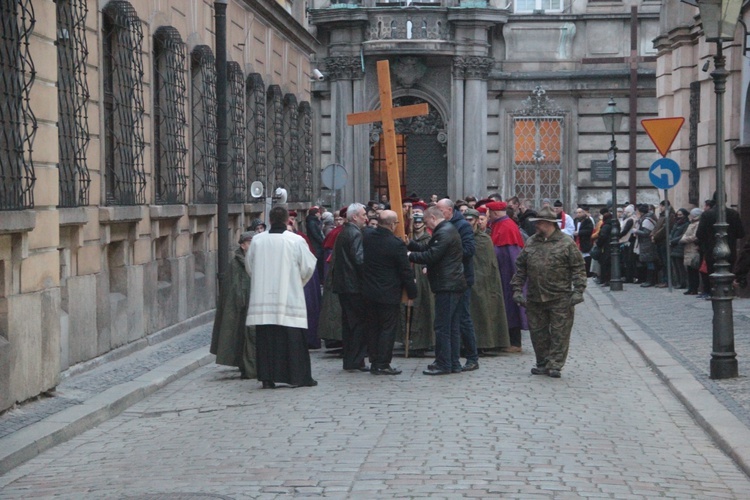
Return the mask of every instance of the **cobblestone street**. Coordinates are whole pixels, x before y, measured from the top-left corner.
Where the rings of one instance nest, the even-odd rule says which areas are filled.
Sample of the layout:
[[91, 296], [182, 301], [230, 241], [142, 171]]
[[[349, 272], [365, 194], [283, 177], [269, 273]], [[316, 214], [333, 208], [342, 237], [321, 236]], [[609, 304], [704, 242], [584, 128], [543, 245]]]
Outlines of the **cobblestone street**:
[[712, 441], [631, 346], [588, 299], [577, 311], [570, 356], [561, 380], [529, 375], [533, 357], [527, 337], [523, 354], [481, 358], [479, 371], [446, 377], [421, 376], [428, 359], [395, 359], [404, 374], [392, 378], [342, 372], [340, 359], [313, 351], [313, 374], [320, 383], [316, 388], [260, 390], [257, 381], [242, 381], [234, 370], [211, 365], [198, 369], [103, 424], [45, 452], [0, 477], [0, 498], [245, 498], [302, 497], [373, 498], [414, 497], [445, 498], [750, 498], [750, 480]]

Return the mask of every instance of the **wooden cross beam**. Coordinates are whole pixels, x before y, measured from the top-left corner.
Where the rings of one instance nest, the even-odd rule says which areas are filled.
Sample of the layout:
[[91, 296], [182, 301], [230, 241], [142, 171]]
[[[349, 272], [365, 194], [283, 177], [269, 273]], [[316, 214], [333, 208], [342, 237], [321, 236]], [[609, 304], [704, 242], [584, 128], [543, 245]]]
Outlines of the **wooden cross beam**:
[[637, 181], [636, 176], [637, 169], [636, 156], [637, 122], [637, 104], [638, 66], [640, 62], [655, 62], [657, 57], [651, 56], [638, 56], [638, 44], [637, 31], [638, 27], [637, 10], [637, 6], [632, 6], [631, 11], [630, 34], [630, 56], [624, 57], [582, 58], [582, 64], [608, 64], [624, 62], [629, 64], [630, 72], [629, 113], [629, 137], [630, 141], [629, 162], [629, 200], [632, 204], [636, 198]]
[[397, 213], [400, 222], [394, 230], [394, 234], [400, 238], [405, 238], [404, 228], [405, 224], [402, 203], [399, 176], [396, 137], [394, 120], [429, 114], [429, 105], [425, 103], [394, 108], [392, 104], [392, 96], [390, 79], [389, 64], [387, 60], [377, 61], [378, 82], [380, 99], [380, 110], [360, 112], [347, 115], [347, 124], [351, 126], [378, 122], [382, 122], [384, 144], [385, 150], [389, 197], [391, 208]]

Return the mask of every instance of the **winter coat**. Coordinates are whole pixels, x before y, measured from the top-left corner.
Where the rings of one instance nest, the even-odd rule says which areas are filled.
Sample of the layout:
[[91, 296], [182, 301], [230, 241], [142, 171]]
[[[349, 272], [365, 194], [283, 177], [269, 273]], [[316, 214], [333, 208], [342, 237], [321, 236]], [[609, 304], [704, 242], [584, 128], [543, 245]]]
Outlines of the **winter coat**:
[[[714, 259], [713, 251], [715, 244], [715, 225], [718, 221], [718, 208], [714, 207], [701, 214], [699, 225], [696, 234], [698, 239], [702, 254], [711, 269]], [[730, 208], [726, 208], [725, 217], [727, 225], [727, 242], [730, 252], [728, 259], [731, 268], [736, 259], [737, 253], [736, 248], [738, 240], [744, 238], [745, 234], [739, 214], [736, 210]]]
[[682, 236], [684, 235], [689, 225], [689, 223], [686, 218], [682, 223], [675, 223], [675, 225], [670, 232], [670, 255], [681, 260], [684, 256], [684, 249], [685, 245], [681, 243]]
[[407, 248], [413, 252], [408, 256], [411, 262], [426, 264], [429, 283], [433, 293], [444, 292], [464, 292], [467, 287], [463, 267], [463, 249], [460, 236], [457, 229], [448, 221], [444, 220], [435, 227], [432, 236], [427, 244], [417, 242], [412, 239]]
[[474, 271], [473, 258], [476, 252], [476, 247], [473, 230], [471, 226], [459, 210], [454, 209], [453, 216], [450, 221], [458, 231], [462, 242], [463, 258], [462, 262], [467, 286], [472, 286], [474, 282]]
[[369, 301], [384, 304], [401, 304], [402, 289], [406, 290], [409, 299], [414, 299], [417, 294], [417, 289], [414, 274], [408, 259], [406, 247], [403, 241], [398, 238], [389, 230], [385, 228], [379, 227], [367, 232], [363, 236], [364, 259], [363, 288]]
[[362, 294], [362, 276], [364, 257], [362, 242], [362, 231], [354, 224], [346, 221], [341, 232], [336, 239], [333, 252], [333, 292], [337, 294]]
[[640, 218], [635, 234], [637, 238], [636, 253], [639, 253], [639, 261], [642, 263], [649, 263], [658, 262], [659, 259], [656, 245], [651, 239], [651, 235], [656, 223], [653, 218], [653, 213], [648, 213]]
[[585, 254], [589, 253], [593, 245], [591, 237], [594, 230], [594, 226], [592, 220], [587, 216], [585, 216], [581, 219], [576, 219], [575, 223], [577, 226], [577, 239], [579, 246], [581, 252]]
[[700, 253], [697, 236], [696, 234], [699, 223], [698, 218], [688, 224], [688, 226], [680, 240], [680, 242], [683, 246], [683, 262], [686, 267], [693, 267], [697, 270], [700, 266]]

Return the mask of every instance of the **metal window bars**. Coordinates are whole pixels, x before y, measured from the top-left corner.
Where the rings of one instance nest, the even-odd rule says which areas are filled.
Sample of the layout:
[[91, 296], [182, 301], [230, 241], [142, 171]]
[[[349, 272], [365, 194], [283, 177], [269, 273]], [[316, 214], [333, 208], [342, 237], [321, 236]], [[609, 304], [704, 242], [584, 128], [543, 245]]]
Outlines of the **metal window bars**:
[[[268, 182], [266, 168], [266, 92], [264, 83], [260, 74], [253, 73], [247, 76], [246, 95], [246, 134], [247, 182], [248, 186], [254, 181], [259, 180], [264, 183], [265, 188], [269, 190], [269, 186], [265, 186]], [[248, 200], [253, 199], [249, 195]]]
[[185, 195], [187, 184], [185, 165], [187, 150], [185, 138], [185, 131], [187, 124], [185, 109], [187, 94], [185, 75], [186, 53], [185, 46], [178, 31], [172, 26], [162, 26], [154, 33], [153, 59], [154, 73], [153, 79], [154, 87], [154, 165], [155, 203], [160, 204], [178, 204], [185, 203]]
[[29, 40], [34, 29], [35, 17], [31, 0], [0, 0], [0, 94], [0, 210], [16, 210], [34, 207], [33, 189], [36, 179], [32, 160], [33, 144], [37, 128], [37, 122], [30, 105], [30, 90], [35, 78], [35, 70], [29, 47]]
[[299, 162], [299, 118], [297, 98], [294, 94], [289, 93], [284, 96], [283, 105], [283, 124], [284, 146], [284, 164], [282, 178], [282, 183], [287, 187], [290, 201], [299, 201], [302, 195], [301, 191], [300, 174], [301, 165]]
[[267, 161], [270, 160], [268, 167], [268, 181], [270, 185], [266, 187], [270, 192], [278, 187], [287, 187], [283, 184], [284, 154], [283, 113], [283, 98], [281, 90], [278, 85], [272, 85], [268, 87], [266, 110], [268, 122], [266, 131], [267, 151]]
[[313, 158], [312, 135], [312, 110], [309, 102], [303, 101], [299, 106], [299, 123], [298, 127], [300, 136], [300, 158], [297, 164], [302, 168], [302, 196], [304, 200], [311, 200], [313, 188]]
[[217, 199], [217, 115], [215, 58], [209, 46], [205, 45], [198, 45], [193, 50], [191, 56], [192, 112], [193, 200], [198, 203], [215, 203]]
[[86, 65], [89, 52], [86, 37], [86, 19], [88, 11], [86, 0], [56, 0], [57, 21], [58, 101], [59, 180], [59, 207], [75, 207], [89, 204], [90, 175], [88, 170], [86, 153], [90, 140], [87, 107], [90, 95], [87, 79]]
[[244, 114], [245, 96], [245, 85], [244, 76], [238, 62], [227, 62], [228, 93], [229, 122], [231, 126], [229, 146], [230, 174], [229, 178], [231, 189], [229, 201], [237, 203], [243, 203], [246, 197], [245, 166], [245, 118]]
[[143, 37], [140, 20], [131, 4], [123, 0], [112, 0], [103, 10], [103, 60], [105, 136], [105, 165], [106, 205], [135, 205], [145, 203], [146, 176], [144, 166], [144, 110], [142, 45]]

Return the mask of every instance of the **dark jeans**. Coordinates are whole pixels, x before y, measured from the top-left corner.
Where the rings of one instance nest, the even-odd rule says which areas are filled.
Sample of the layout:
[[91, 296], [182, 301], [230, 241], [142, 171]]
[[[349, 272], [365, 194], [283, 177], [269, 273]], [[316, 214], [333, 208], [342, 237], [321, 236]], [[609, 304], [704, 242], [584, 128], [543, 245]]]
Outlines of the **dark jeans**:
[[460, 318], [460, 328], [461, 342], [466, 354], [467, 362], [478, 363], [478, 357], [476, 341], [476, 336], [470, 310], [471, 292], [470, 287], [464, 292], [460, 307], [461, 320]]
[[389, 368], [392, 360], [393, 348], [396, 336], [396, 332], [400, 323], [400, 304], [385, 304], [368, 301], [367, 305], [368, 315], [367, 323], [368, 331], [367, 335], [368, 341], [368, 350], [370, 354], [370, 362], [372, 370]]
[[700, 285], [700, 273], [698, 269], [688, 266], [687, 269], [688, 291], [692, 293], [698, 293]]
[[460, 352], [460, 341], [461, 303], [463, 296], [463, 292], [436, 292], [435, 297], [435, 309], [434, 328], [436, 345], [435, 349], [437, 370], [448, 371], [461, 371]]
[[367, 344], [366, 329], [367, 309], [362, 294], [339, 294], [338, 296], [342, 311], [342, 333], [343, 355], [343, 368], [346, 370], [352, 370], [364, 366], [364, 359], [367, 354]]

